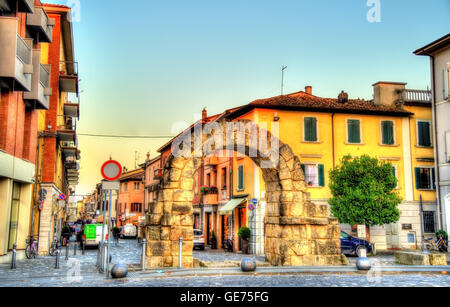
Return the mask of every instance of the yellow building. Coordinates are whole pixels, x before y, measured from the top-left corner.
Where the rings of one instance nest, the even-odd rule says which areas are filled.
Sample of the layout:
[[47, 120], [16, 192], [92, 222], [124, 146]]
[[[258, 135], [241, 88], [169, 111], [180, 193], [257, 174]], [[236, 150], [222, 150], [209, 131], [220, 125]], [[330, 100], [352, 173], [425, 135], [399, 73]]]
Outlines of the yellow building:
[[[258, 100], [230, 112], [227, 117], [235, 121], [245, 119], [261, 124], [266, 124], [269, 130], [272, 122], [279, 123], [279, 137], [281, 142], [289, 144], [302, 163], [307, 185], [313, 202], [326, 204], [331, 195], [329, 187], [329, 171], [334, 168], [344, 155], [360, 156], [366, 154], [391, 163], [398, 182], [397, 191], [404, 201], [400, 204], [401, 217], [398, 223], [381, 227], [370, 227], [370, 240], [376, 244], [377, 249], [419, 248], [423, 231], [426, 237], [433, 236], [437, 228], [437, 213], [434, 173], [433, 143], [431, 129], [431, 93], [427, 91], [407, 90], [404, 83], [386, 82], [379, 82], [373, 85], [374, 99], [370, 101], [348, 99], [348, 95], [343, 92], [336, 98], [323, 98], [312, 95], [312, 87], [306, 87], [304, 91], [282, 96]], [[264, 182], [260, 171], [250, 158], [233, 159], [233, 194], [249, 195], [249, 199], [257, 198], [258, 204], [255, 210], [248, 214], [248, 223], [252, 230], [251, 250], [258, 254], [263, 254], [263, 221], [265, 201]], [[352, 232], [350, 225], [341, 225], [344, 231]], [[239, 172], [243, 172], [243, 182], [239, 178]], [[422, 199], [423, 212], [420, 211]]]

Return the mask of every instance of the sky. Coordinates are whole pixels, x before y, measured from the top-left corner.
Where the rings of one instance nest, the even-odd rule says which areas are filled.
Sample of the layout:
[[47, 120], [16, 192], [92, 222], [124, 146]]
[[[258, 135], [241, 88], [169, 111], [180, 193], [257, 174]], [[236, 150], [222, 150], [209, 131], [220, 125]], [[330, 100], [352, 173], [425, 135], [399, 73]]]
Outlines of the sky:
[[[380, 8], [380, 22], [369, 22], [367, 16], [373, 5], [367, 6], [367, 0], [271, 0], [159, 0], [138, 0], [130, 1], [108, 0], [45, 0], [50, 3], [67, 5], [73, 8], [75, 56], [79, 63], [81, 115], [78, 127], [78, 134], [174, 136], [181, 127], [191, 123], [200, 116], [202, 108], [206, 107], [210, 115], [263, 98], [279, 95], [281, 91], [281, 67], [286, 64], [284, 93], [302, 91], [307, 84], [313, 86], [313, 94], [323, 97], [337, 97], [341, 90], [348, 92], [351, 98], [372, 99], [372, 84], [378, 81], [408, 82], [407, 88], [426, 89], [430, 86], [429, 58], [412, 55], [413, 51], [447, 34], [450, 29], [450, 0], [379, 0]], [[144, 161], [148, 151], [154, 158], [157, 149], [170, 139], [108, 139], [79, 135], [78, 140], [81, 153], [80, 183], [76, 190], [77, 195], [89, 194], [101, 179], [100, 169], [102, 164], [111, 157], [130, 169]]]

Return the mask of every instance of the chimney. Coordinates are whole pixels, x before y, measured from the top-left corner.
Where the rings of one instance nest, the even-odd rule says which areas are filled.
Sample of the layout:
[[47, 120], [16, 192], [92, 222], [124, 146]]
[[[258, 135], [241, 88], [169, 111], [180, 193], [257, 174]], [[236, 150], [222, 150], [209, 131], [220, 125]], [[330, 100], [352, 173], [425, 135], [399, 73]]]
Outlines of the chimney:
[[340, 103], [344, 103], [348, 102], [349, 98], [349, 97], [348, 93], [347, 93], [342, 90], [338, 97], [338, 102]]
[[147, 160], [145, 161], [150, 161], [150, 154], [148, 151], [146, 155], [147, 156]]
[[375, 105], [396, 106], [399, 99], [399, 93], [405, 90], [407, 83], [393, 82], [387, 82], [381, 81], [373, 84], [373, 102]]
[[305, 92], [310, 95], [312, 95], [312, 86], [306, 86], [305, 88]]
[[205, 122], [208, 116], [207, 115], [207, 111], [205, 107], [202, 111], [202, 121]]

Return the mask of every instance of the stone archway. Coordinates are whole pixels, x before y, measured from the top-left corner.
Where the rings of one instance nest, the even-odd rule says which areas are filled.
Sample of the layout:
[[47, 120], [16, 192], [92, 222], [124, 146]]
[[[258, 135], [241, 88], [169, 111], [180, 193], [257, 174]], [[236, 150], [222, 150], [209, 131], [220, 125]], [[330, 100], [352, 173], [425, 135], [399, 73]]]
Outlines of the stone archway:
[[[174, 267], [178, 266], [179, 246], [179, 237], [183, 238], [182, 262], [184, 267], [193, 267], [193, 206], [192, 202], [194, 197], [193, 184], [194, 173], [200, 166], [203, 157], [216, 150], [231, 149], [241, 152], [250, 157], [261, 168], [266, 187], [265, 240], [265, 256], [272, 266], [340, 265], [340, 229], [337, 219], [329, 217], [328, 206], [311, 203], [300, 161], [293, 153], [289, 145], [281, 143], [275, 136], [255, 124], [241, 133], [237, 130], [229, 129], [229, 122], [222, 119], [204, 132], [185, 135], [185, 142], [178, 146], [191, 155], [178, 156], [173, 154], [166, 162], [156, 204], [152, 204], [147, 215], [144, 233], [148, 242], [146, 254], [148, 267]], [[267, 152], [262, 151], [252, 140], [255, 135], [259, 137], [268, 137]], [[270, 167], [261, 167], [269, 159], [266, 152], [276, 153], [276, 162]], [[210, 149], [196, 155], [200, 146], [205, 146], [209, 141]], [[228, 134], [216, 132], [220, 130], [229, 132]], [[195, 135], [202, 137], [195, 140]], [[216, 142], [210, 142], [212, 137]]]

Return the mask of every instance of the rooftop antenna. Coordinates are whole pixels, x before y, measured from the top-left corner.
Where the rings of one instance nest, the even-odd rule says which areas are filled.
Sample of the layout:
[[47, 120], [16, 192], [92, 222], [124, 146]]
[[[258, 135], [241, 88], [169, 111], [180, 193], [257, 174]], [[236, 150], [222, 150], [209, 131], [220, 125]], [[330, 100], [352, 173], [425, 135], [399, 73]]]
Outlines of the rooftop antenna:
[[140, 157], [140, 155], [137, 150], [136, 152], [135, 150], [135, 169], [137, 169], [138, 164], [137, 166], [138, 160]]
[[283, 95], [284, 83], [284, 72], [288, 67], [283, 65], [282, 68], [282, 75], [281, 90], [281, 95]]

